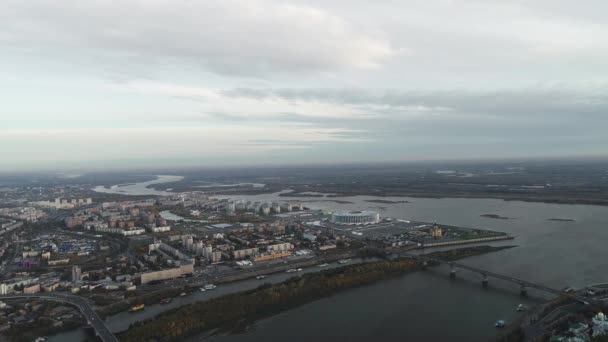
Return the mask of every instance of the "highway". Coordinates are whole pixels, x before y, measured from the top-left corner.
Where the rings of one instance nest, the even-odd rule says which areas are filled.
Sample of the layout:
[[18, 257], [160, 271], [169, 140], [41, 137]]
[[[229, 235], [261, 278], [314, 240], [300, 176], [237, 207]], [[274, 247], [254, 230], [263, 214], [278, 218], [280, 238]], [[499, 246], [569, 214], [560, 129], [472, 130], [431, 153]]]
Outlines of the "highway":
[[90, 301], [82, 297], [68, 294], [56, 293], [39, 293], [37, 294], [32, 294], [12, 295], [0, 296], [0, 300], [19, 299], [37, 299], [55, 301], [70, 304], [77, 307], [90, 324], [95, 330], [98, 337], [105, 342], [118, 342], [118, 340], [110, 331], [94, 310], [92, 309]]

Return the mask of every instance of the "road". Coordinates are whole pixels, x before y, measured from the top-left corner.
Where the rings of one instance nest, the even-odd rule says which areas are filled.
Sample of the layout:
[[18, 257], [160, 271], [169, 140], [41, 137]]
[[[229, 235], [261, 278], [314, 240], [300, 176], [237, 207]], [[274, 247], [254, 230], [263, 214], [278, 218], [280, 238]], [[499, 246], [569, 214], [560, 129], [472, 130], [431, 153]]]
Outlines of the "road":
[[252, 266], [246, 266], [240, 269], [227, 269], [220, 271], [205, 272], [198, 276], [186, 278], [181, 278], [167, 281], [163, 284], [151, 285], [142, 285], [141, 288], [147, 290], [152, 288], [156, 289], [170, 287], [178, 285], [201, 286], [209, 283], [218, 282], [235, 277], [253, 278], [258, 275], [265, 275], [273, 273], [282, 272], [290, 268], [307, 267], [301, 263], [319, 264], [333, 262], [342, 259], [355, 258], [357, 253], [350, 251], [342, 253], [335, 253], [324, 255], [313, 255], [285, 260], [266, 263], [257, 263]]
[[2, 269], [0, 269], [0, 278], [3, 277], [11, 272], [14, 266], [13, 262], [18, 256], [22, 249], [22, 245], [18, 242], [15, 242], [13, 255], [9, 259], [5, 259], [7, 260], [6, 266]]
[[87, 299], [77, 296], [68, 294], [56, 293], [47, 293], [41, 294], [26, 294], [20, 295], [0, 296], [0, 300], [17, 299], [38, 299], [54, 301], [70, 304], [76, 306], [87, 320], [91, 326], [95, 329], [97, 335], [103, 342], [118, 342], [118, 340], [110, 331], [96, 313], [91, 307], [91, 303]]

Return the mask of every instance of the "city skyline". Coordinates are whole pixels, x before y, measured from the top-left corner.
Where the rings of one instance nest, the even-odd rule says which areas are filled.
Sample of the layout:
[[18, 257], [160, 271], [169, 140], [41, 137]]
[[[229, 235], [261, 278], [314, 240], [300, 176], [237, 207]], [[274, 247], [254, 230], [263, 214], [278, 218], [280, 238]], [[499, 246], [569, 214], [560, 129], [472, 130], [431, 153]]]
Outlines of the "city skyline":
[[234, 1], [212, 2], [122, 2], [120, 6], [106, 0], [83, 3], [34, 1], [28, 2], [10, 1], [0, 10], [2, 51], [0, 68], [3, 93], [0, 134], [1, 171], [73, 168], [167, 167], [316, 164], [457, 159], [516, 158], [605, 157], [608, 98], [608, 83], [601, 71], [608, 67], [608, 43], [596, 37], [608, 35], [608, 27], [601, 14], [608, 10], [606, 2], [592, 1], [581, 7], [565, 1], [415, 1], [360, 4], [344, 1]]

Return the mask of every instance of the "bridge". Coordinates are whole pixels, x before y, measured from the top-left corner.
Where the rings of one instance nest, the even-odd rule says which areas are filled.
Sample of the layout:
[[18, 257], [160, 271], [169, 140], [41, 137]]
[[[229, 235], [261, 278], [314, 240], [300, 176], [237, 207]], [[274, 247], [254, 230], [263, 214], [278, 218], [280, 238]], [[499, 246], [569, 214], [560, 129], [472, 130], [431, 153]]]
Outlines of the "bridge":
[[506, 275], [501, 274], [483, 269], [455, 262], [406, 253], [403, 255], [421, 262], [426, 266], [429, 263], [450, 265], [450, 277], [455, 279], [455, 268], [459, 268], [480, 274], [482, 277], [482, 286], [487, 287], [489, 281], [488, 277], [499, 279], [517, 284], [520, 286], [520, 295], [527, 295], [527, 289], [531, 288], [560, 296], [567, 296], [580, 302], [586, 304], [595, 303], [595, 300], [586, 297], [580, 296], [573, 292], [569, 293], [540, 284], [532, 282]]
[[0, 296], [0, 300], [19, 299], [39, 299], [66, 303], [77, 307], [90, 324], [95, 330], [98, 337], [104, 342], [118, 342], [118, 340], [110, 331], [94, 310], [91, 307], [91, 302], [83, 297], [68, 294], [56, 293], [37, 293], [34, 294], [4, 295]]

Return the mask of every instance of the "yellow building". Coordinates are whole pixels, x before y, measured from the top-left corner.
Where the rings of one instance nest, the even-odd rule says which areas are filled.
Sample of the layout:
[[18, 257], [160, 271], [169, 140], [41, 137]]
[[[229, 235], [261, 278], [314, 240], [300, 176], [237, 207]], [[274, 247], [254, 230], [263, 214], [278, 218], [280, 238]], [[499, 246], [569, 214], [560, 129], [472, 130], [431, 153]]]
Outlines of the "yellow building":
[[434, 225], [431, 229], [431, 235], [433, 238], [437, 238], [442, 237], [442, 230], [438, 225]]
[[254, 258], [254, 261], [264, 261], [269, 260], [286, 257], [290, 256], [293, 254], [289, 251], [276, 251], [274, 252], [262, 254], [259, 255]]

